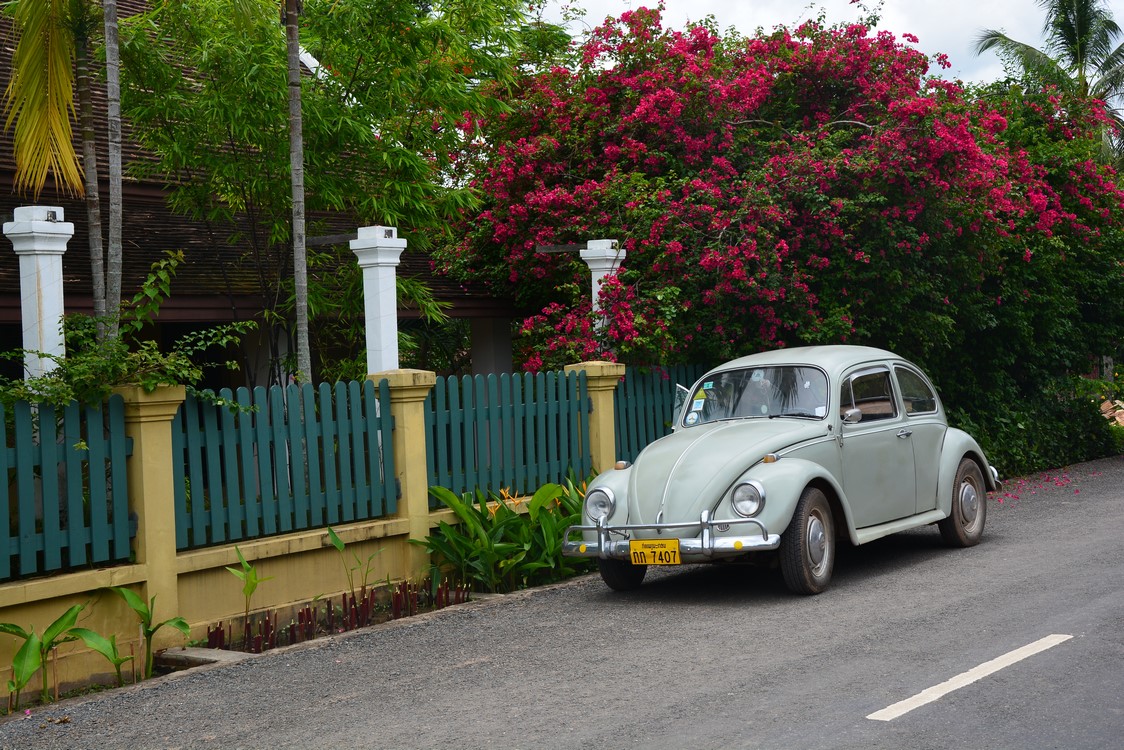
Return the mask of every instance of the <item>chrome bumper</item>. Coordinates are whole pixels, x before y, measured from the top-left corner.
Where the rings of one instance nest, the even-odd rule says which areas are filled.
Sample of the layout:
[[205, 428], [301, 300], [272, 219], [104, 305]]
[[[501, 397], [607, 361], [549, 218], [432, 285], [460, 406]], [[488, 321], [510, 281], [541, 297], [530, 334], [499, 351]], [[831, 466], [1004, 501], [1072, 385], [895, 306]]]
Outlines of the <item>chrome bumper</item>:
[[[612, 526], [606, 525], [604, 518], [598, 520], [597, 525], [576, 525], [568, 527], [563, 539], [562, 552], [563, 556], [629, 560], [630, 556], [629, 542], [631, 538], [630, 532], [643, 530], [657, 532], [696, 529], [702, 532], [695, 538], [679, 538], [680, 558], [685, 562], [698, 562], [750, 552], [776, 549], [780, 544], [780, 534], [769, 534], [764, 524], [757, 520], [743, 518], [715, 520], [710, 517], [710, 510], [703, 510], [699, 522], [622, 525]], [[761, 533], [741, 536], [716, 536], [714, 532], [717, 526], [751, 525], [756, 527]], [[596, 541], [570, 541], [571, 532], [596, 532]], [[621, 537], [613, 540], [612, 535]]]

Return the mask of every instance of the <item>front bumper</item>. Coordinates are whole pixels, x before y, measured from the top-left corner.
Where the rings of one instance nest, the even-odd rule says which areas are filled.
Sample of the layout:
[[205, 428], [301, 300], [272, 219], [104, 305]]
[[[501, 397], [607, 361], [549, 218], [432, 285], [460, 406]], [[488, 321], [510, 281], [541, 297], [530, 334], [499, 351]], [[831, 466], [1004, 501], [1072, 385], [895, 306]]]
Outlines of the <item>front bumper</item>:
[[[660, 534], [666, 531], [677, 532], [694, 530], [699, 535], [692, 538], [682, 538], [678, 533], [670, 534], [679, 538], [680, 559], [684, 562], [699, 562], [736, 556], [745, 553], [777, 549], [780, 544], [780, 534], [769, 534], [764, 524], [756, 519], [739, 518], [714, 520], [709, 509], [702, 511], [699, 522], [690, 522], [624, 525], [608, 526], [603, 517], [594, 525], [575, 525], [567, 528], [562, 545], [563, 556], [630, 560], [629, 542], [634, 531], [650, 531]], [[741, 535], [721, 536], [715, 535], [716, 527], [746, 526], [754, 526], [760, 533]], [[570, 541], [571, 532], [596, 532], [595, 540]]]

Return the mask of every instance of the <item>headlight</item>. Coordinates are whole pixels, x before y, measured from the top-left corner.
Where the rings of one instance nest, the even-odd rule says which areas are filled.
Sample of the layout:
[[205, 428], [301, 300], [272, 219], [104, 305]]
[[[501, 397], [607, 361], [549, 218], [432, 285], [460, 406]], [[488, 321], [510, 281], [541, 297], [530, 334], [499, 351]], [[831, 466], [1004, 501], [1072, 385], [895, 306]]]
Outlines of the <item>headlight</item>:
[[738, 515], [748, 518], [757, 515], [765, 505], [765, 494], [764, 489], [758, 482], [751, 480], [739, 484], [735, 487], [732, 496], [732, 507]]
[[612, 514], [615, 507], [615, 500], [611, 491], [606, 488], [597, 488], [588, 493], [585, 500], [585, 511], [588, 517], [594, 520], [601, 518], [606, 518]]

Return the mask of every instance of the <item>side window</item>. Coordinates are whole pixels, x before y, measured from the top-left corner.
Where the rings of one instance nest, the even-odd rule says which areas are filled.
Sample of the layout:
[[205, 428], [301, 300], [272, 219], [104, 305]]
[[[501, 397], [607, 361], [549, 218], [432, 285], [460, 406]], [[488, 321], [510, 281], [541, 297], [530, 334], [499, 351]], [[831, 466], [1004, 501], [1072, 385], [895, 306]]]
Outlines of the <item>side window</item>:
[[845, 383], [842, 404], [843, 411], [853, 406], [862, 412], [862, 423], [898, 417], [889, 370], [884, 367], [879, 367], [857, 373], [849, 379], [849, 394]]
[[895, 371], [901, 391], [907, 415], [925, 414], [935, 412], [937, 408], [936, 396], [933, 391], [923, 378], [912, 370], [902, 367], [895, 367]]

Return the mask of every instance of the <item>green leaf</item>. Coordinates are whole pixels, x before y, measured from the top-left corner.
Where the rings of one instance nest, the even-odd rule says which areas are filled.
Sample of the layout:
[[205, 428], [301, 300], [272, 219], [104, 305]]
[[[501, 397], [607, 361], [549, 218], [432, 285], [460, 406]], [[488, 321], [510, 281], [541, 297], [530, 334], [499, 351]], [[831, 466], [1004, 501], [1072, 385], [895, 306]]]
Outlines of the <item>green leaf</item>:
[[84, 609], [84, 605], [74, 605], [65, 612], [46, 629], [42, 638], [43, 645], [48, 648], [64, 633], [74, 626], [77, 620], [78, 614]]
[[338, 552], [343, 553], [345, 548], [345, 544], [338, 536], [334, 530], [329, 526], [327, 530], [330, 542]]
[[13, 659], [12, 666], [16, 690], [21, 690], [42, 665], [41, 642], [37, 634], [32, 631]]

